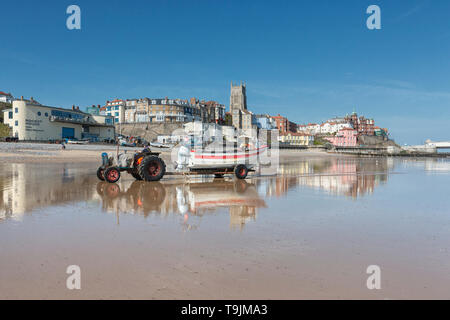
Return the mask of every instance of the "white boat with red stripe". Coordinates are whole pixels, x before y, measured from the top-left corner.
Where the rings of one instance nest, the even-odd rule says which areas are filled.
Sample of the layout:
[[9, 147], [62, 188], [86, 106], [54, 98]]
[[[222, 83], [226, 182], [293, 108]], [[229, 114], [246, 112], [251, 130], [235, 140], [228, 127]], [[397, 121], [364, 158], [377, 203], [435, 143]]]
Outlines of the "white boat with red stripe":
[[219, 150], [212, 150], [192, 149], [191, 148], [187, 168], [232, 168], [240, 164], [245, 164], [248, 169], [250, 169], [256, 166], [261, 158], [266, 155], [268, 147], [267, 145], [262, 145], [256, 148], [236, 149], [223, 151]]

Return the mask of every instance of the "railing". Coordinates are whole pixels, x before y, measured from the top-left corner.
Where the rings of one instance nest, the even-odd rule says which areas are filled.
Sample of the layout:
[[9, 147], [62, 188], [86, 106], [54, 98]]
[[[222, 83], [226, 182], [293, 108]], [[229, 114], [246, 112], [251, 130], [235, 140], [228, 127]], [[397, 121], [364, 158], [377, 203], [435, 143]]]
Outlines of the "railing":
[[95, 125], [100, 126], [114, 126], [114, 124], [112, 123], [103, 123], [97, 122], [88, 117], [86, 117], [82, 119], [63, 117], [57, 116], [50, 116], [49, 119], [52, 122], [64, 122], [68, 123], [87, 124], [95, 126]]

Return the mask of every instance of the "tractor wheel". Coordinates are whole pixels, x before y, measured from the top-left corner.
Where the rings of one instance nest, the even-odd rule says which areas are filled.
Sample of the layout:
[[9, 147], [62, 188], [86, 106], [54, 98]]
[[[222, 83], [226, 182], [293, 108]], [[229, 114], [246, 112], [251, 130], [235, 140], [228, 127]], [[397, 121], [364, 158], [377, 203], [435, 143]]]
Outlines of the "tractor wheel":
[[240, 164], [236, 166], [234, 171], [237, 178], [240, 179], [244, 179], [246, 178], [248, 173], [248, 169], [245, 165], [241, 164]]
[[108, 183], [104, 182], [98, 182], [97, 187], [96, 185], [97, 194], [102, 197], [104, 194], [104, 190], [107, 184], [108, 186]]
[[110, 183], [114, 183], [118, 181], [120, 178], [120, 170], [115, 167], [108, 167], [104, 172], [104, 177], [106, 181]]
[[97, 176], [99, 180], [104, 181], [105, 181], [104, 174], [104, 169], [101, 167], [99, 167], [97, 171]]
[[164, 175], [166, 170], [166, 166], [164, 162], [161, 158], [154, 156], [146, 156], [142, 161], [138, 169], [139, 175], [146, 181], [159, 181]]
[[114, 199], [119, 196], [120, 192], [120, 188], [118, 184], [108, 184], [105, 189], [105, 191], [106, 199], [110, 199], [108, 200]]
[[137, 171], [138, 170], [132, 170], [130, 173], [135, 179], [139, 181], [143, 180], [142, 178]]

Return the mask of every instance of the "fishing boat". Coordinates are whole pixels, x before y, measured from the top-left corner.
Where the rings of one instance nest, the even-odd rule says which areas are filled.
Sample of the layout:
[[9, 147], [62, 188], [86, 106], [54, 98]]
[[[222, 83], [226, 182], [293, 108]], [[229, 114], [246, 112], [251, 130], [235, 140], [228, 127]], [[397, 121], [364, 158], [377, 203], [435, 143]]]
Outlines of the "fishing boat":
[[66, 143], [69, 144], [88, 144], [89, 142], [89, 140], [85, 140], [71, 139], [66, 139]]
[[150, 146], [152, 147], [159, 148], [169, 148], [173, 147], [171, 145], [158, 142], [150, 142]]
[[268, 146], [267, 145], [263, 145], [256, 148], [234, 149], [230, 150], [230, 149], [222, 151], [212, 150], [211, 151], [199, 149], [191, 149], [189, 152], [189, 159], [187, 165], [187, 167], [191, 169], [210, 168], [232, 168], [239, 164], [245, 164], [248, 169], [251, 169], [259, 163], [259, 159], [266, 154]]
[[233, 147], [214, 142], [206, 146], [202, 143], [192, 143], [192, 138], [189, 144], [185, 143], [179, 148], [177, 161], [175, 161], [177, 171], [187, 171], [191, 174], [195, 173], [200, 174], [213, 174], [217, 177], [223, 177], [223, 175], [233, 173], [240, 179], [245, 179], [249, 171], [255, 171], [255, 168], [265, 156], [269, 147], [265, 144], [253, 143], [241, 143], [238, 148], [236, 142]]

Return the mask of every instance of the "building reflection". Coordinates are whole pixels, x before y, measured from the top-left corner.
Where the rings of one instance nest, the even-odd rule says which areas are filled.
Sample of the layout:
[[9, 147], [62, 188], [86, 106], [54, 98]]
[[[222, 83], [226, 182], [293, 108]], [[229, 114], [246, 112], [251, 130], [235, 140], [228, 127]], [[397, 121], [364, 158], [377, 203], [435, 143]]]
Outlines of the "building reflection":
[[91, 199], [95, 188], [92, 183], [92, 177], [77, 173], [79, 172], [73, 169], [70, 164], [65, 164], [57, 167], [51, 166], [41, 166], [34, 164], [18, 163], [5, 165], [0, 167], [0, 221], [7, 218], [20, 221], [23, 217], [23, 215], [37, 209], [72, 202], [76, 202]]
[[257, 184], [262, 184], [258, 189], [267, 196], [275, 196], [280, 197], [294, 187], [304, 186], [327, 192], [330, 194], [349, 197], [356, 199], [367, 194], [371, 194], [378, 185], [386, 183], [388, 179], [389, 171], [394, 168], [394, 161], [390, 158], [349, 158], [334, 158], [311, 160], [298, 161], [280, 165], [276, 177], [269, 178], [265, 181], [261, 181]]
[[450, 173], [450, 162], [446, 159], [427, 159], [425, 162], [425, 171], [430, 172]]
[[[281, 197], [290, 191], [303, 187], [311, 188], [334, 195], [349, 197], [354, 199], [373, 193], [376, 187], [387, 182], [389, 173], [395, 167], [391, 158], [370, 158], [332, 157], [290, 162], [278, 166], [276, 175], [255, 177], [244, 180], [227, 179], [214, 179], [210, 177], [189, 180], [173, 179], [165, 179], [158, 183], [149, 183], [125, 179], [116, 184], [110, 184], [98, 181], [91, 168], [74, 168], [69, 164], [53, 165], [27, 164], [5, 164], [0, 167], [0, 222], [9, 219], [20, 221], [24, 215], [37, 209], [74, 203], [91, 202], [94, 207], [99, 206], [105, 211], [120, 214], [159, 215], [163, 216], [179, 215], [185, 228], [195, 228], [190, 222], [192, 217], [201, 217], [219, 212], [229, 213], [231, 227], [240, 229], [248, 222], [256, 219], [260, 209], [266, 207], [266, 200], [272, 197]], [[425, 167], [443, 170], [448, 169], [448, 164], [437, 162], [427, 163]]]

